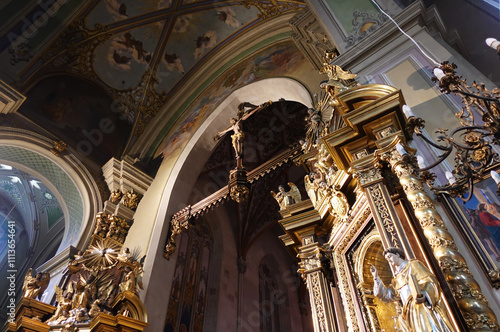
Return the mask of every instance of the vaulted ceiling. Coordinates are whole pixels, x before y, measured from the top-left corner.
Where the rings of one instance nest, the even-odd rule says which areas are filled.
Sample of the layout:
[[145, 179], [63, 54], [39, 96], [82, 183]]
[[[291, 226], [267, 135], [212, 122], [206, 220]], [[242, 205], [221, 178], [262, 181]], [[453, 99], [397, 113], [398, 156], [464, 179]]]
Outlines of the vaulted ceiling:
[[[148, 149], [147, 158], [163, 153], [168, 143], [162, 138], [176, 130], [184, 132], [205, 116], [232, 91], [250, 82], [278, 75], [286, 76], [305, 60], [290, 40], [291, 28], [287, 25], [290, 18], [306, 7], [302, 1], [208, 1], [174, 0], [141, 1], [131, 0], [96, 0], [83, 2], [59, 0], [24, 4], [14, 1], [7, 2], [0, 10], [0, 17], [5, 19], [2, 28], [3, 36], [0, 40], [0, 59], [5, 61], [2, 69], [18, 79], [17, 87], [31, 99], [31, 105], [26, 105], [19, 111], [33, 119], [46, 122], [46, 129], [88, 155], [101, 164], [111, 157]], [[265, 52], [270, 46], [282, 42], [281, 46]], [[207, 87], [216, 83], [220, 83], [207, 94]], [[107, 139], [105, 130], [112, 131], [112, 139]], [[97, 130], [104, 134], [104, 139], [100, 139]]]

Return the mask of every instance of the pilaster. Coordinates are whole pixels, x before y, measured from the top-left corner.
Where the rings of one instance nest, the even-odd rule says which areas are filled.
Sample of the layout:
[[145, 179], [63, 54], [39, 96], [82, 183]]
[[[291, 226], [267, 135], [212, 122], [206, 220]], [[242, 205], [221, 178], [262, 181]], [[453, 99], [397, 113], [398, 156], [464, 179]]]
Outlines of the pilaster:
[[351, 170], [354, 176], [365, 193], [370, 206], [376, 227], [381, 236], [384, 247], [397, 247], [412, 255], [412, 251], [404, 232], [401, 222], [397, 214], [388, 189], [385, 183], [385, 179], [381, 171], [381, 167], [376, 159], [371, 155], [362, 159], [354, 161]]
[[149, 187], [153, 179], [138, 168], [133, 165], [135, 161], [127, 155], [122, 161], [113, 158], [106, 163], [102, 168], [104, 177], [112, 196], [104, 203], [104, 213], [117, 216], [126, 220], [132, 220], [138, 204]]
[[328, 281], [325, 276], [325, 272], [321, 262], [322, 253], [318, 243], [314, 241], [314, 235], [310, 234], [302, 239], [304, 244], [299, 250], [298, 257], [301, 259], [299, 263], [300, 267], [299, 271], [306, 283], [309, 293], [314, 329], [315, 332], [332, 332], [337, 330], [334, 318], [332, 305], [333, 301]]

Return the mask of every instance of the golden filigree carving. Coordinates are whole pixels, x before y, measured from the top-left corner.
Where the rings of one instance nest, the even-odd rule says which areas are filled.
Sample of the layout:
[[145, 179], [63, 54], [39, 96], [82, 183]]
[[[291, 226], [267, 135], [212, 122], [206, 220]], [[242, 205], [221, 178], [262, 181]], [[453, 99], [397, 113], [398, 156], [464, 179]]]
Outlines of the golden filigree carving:
[[95, 216], [96, 224], [94, 230], [93, 235], [102, 238], [110, 238], [119, 243], [123, 244], [128, 233], [130, 226], [124, 219], [117, 217], [113, 214], [109, 215], [100, 212]]
[[359, 171], [354, 171], [353, 174], [354, 178], [356, 178], [359, 182], [360, 186], [364, 186], [370, 183], [381, 180], [383, 179], [382, 172], [377, 168], [370, 168], [370, 169]]
[[301, 3], [292, 1], [280, 2], [276, 0], [266, 1], [258, 1], [246, 0], [240, 3], [248, 9], [250, 9], [252, 6], [257, 8], [259, 11], [258, 17], [263, 20], [280, 15], [284, 12], [291, 10], [295, 10], [300, 9]]
[[141, 198], [137, 193], [135, 193], [133, 189], [129, 190], [130, 191], [125, 192], [122, 199], [122, 203], [124, 206], [133, 210], [136, 210]]
[[[441, 257], [441, 259], [439, 259], [439, 265], [441, 268], [443, 272], [453, 272], [458, 271], [463, 272], [468, 274], [472, 274], [471, 273], [465, 261], [454, 259], [450, 257]], [[448, 249], [452, 249], [454, 248], [450, 248]]]
[[339, 220], [344, 221], [348, 218], [349, 214], [349, 210], [350, 208], [348, 203], [347, 198], [343, 193], [337, 190], [332, 190], [329, 194], [330, 203], [331, 209], [331, 215], [335, 217]]
[[319, 271], [308, 275], [313, 293], [314, 305], [316, 316], [320, 332], [328, 332], [326, 318], [325, 306], [323, 302], [323, 296], [320, 283], [321, 282], [320, 278]]
[[[170, 227], [170, 237], [164, 251], [164, 258], [169, 259], [171, 255], [175, 252], [176, 246], [176, 236], [189, 229], [189, 221], [191, 213], [191, 206], [189, 205], [182, 210], [173, 215], [171, 220]], [[187, 217], [183, 218], [186, 214], [187, 212]]]
[[388, 206], [381, 189], [378, 184], [367, 188], [368, 193], [372, 199], [383, 226], [388, 235], [390, 235], [390, 239], [393, 246], [399, 248], [399, 242], [397, 233], [396, 228], [390, 214]]
[[100, 24], [96, 24], [94, 29], [89, 29], [85, 23], [86, 19], [82, 18], [75, 21], [70, 25], [56, 41], [42, 56], [42, 61], [45, 65], [44, 69], [48, 71], [59, 70], [65, 70], [80, 74], [90, 78], [94, 78], [99, 79], [93, 68], [94, 54], [95, 48], [111, 37], [112, 33], [108, 32], [110, 26], [104, 26]]
[[[354, 214], [353, 215], [353, 219], [349, 219], [349, 228], [342, 240], [336, 248], [333, 255], [335, 266], [337, 273], [340, 293], [344, 304], [346, 318], [349, 331], [360, 331], [359, 327], [357, 323], [354, 300], [351, 295], [349, 284], [349, 275], [346, 264], [343, 259], [343, 253], [354, 237], [356, 236], [367, 220], [371, 213], [370, 209], [366, 207], [362, 214]], [[361, 207], [366, 205], [360, 204]], [[354, 215], [355, 215], [357, 219], [354, 218]], [[359, 199], [365, 199], [364, 197]]]
[[437, 227], [443, 227], [444, 225], [443, 221], [439, 218], [438, 218], [431, 216], [429, 217], [423, 217], [419, 220], [422, 227], [423, 228], [430, 227], [428, 226]]
[[500, 270], [496, 269], [491, 269], [487, 271], [493, 283], [493, 286], [496, 288], [500, 288]]
[[355, 310], [354, 301], [349, 290], [348, 275], [346, 272], [342, 258], [342, 256], [340, 253], [336, 253], [334, 257], [335, 257], [335, 263], [339, 278], [341, 289], [341, 294], [345, 307], [347, 308], [346, 315], [349, 331], [360, 331], [358, 324], [354, 324], [357, 322]]
[[67, 149], [67, 143], [61, 140], [56, 140], [58, 141], [53, 141], [53, 146], [50, 150], [55, 156], [60, 157]]
[[146, 126], [149, 122], [157, 113], [166, 100], [166, 92], [157, 92], [154, 87], [158, 82], [157, 73], [148, 68], [144, 74], [139, 84], [134, 88], [115, 92], [115, 107], [123, 113], [130, 122], [137, 120], [134, 126], [134, 135], [138, 136], [142, 134]]
[[458, 300], [471, 297], [477, 300], [482, 301], [487, 303], [488, 302], [482, 293], [475, 288], [472, 288], [465, 285], [458, 285], [454, 290], [454, 297]]
[[240, 203], [244, 202], [248, 197], [249, 195], [249, 190], [247, 186], [238, 184], [230, 188], [230, 198], [237, 202]]
[[123, 195], [120, 189], [116, 189], [111, 192], [109, 200], [113, 203], [115, 204], [119, 203]]
[[466, 313], [463, 316], [467, 325], [471, 331], [477, 330], [478, 331], [488, 330], [497, 331], [498, 327], [496, 320], [494, 320], [489, 316], [485, 314]]
[[434, 250], [438, 248], [448, 247], [458, 250], [453, 240], [445, 239], [441, 237], [437, 236], [433, 237], [428, 239], [428, 240], [431, 247]]

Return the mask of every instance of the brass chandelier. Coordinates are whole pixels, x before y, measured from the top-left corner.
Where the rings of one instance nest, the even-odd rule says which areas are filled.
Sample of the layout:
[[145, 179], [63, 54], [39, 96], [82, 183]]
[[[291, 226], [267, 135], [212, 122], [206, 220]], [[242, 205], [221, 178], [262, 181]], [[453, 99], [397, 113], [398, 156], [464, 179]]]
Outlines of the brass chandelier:
[[[452, 93], [461, 97], [463, 105], [462, 110], [456, 115], [462, 125], [450, 131], [446, 129], [438, 129], [437, 143], [422, 134], [422, 130], [425, 126], [425, 120], [415, 116], [409, 107], [405, 105], [403, 109], [408, 121], [406, 127], [408, 132], [416, 135], [435, 148], [443, 152], [432, 164], [427, 166], [423, 164], [423, 159], [419, 158], [418, 164], [422, 179], [427, 182], [430, 188], [437, 193], [446, 193], [453, 197], [460, 196], [464, 201], [468, 201], [472, 196], [474, 183], [483, 179], [484, 174], [498, 162], [498, 155], [493, 150], [492, 145], [500, 146], [500, 89], [496, 88], [490, 91], [481, 83], [472, 82], [472, 86], [467, 85], [465, 79], [455, 73], [456, 65], [446, 61], [433, 70], [435, 76], [431, 79], [437, 83], [442, 93], [448, 94]], [[455, 165], [453, 171], [446, 174], [448, 181], [446, 185], [434, 186], [435, 175], [428, 171], [442, 162], [451, 154], [455, 149]], [[500, 176], [492, 170], [492, 177], [499, 187], [498, 193], [500, 194]]]

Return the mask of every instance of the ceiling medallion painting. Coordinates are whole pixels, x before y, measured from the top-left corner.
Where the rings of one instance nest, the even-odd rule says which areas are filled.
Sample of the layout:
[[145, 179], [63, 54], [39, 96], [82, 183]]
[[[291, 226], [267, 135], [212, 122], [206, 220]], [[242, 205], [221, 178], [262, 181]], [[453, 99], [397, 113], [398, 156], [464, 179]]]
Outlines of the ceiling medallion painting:
[[[116, 99], [120, 99], [119, 106], [129, 105], [129, 107], [118, 107], [130, 123], [134, 123], [133, 137], [140, 135], [151, 118], [156, 114], [168, 95], [211, 56], [224, 45], [264, 20], [288, 11], [301, 9], [306, 5], [300, 1], [282, 2], [272, 1], [266, 5], [260, 2], [232, 2], [222, 1], [209, 3], [198, 1], [166, 0], [149, 1], [115, 0], [93, 1], [41, 56], [37, 62], [33, 61], [31, 66], [25, 69], [23, 78], [28, 86], [54, 71], [78, 74], [90, 79], [104, 87]], [[133, 91], [140, 91], [142, 96], [134, 95]]]

